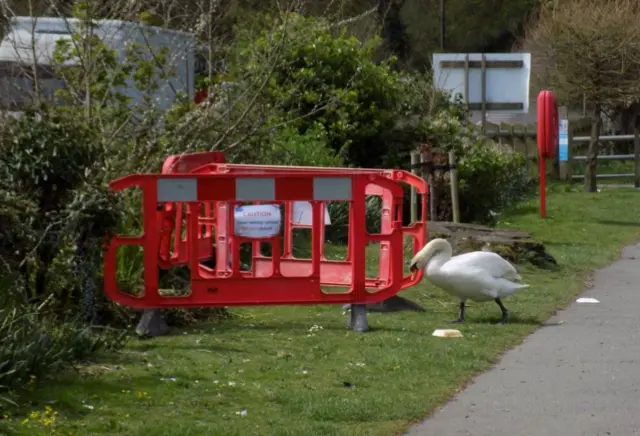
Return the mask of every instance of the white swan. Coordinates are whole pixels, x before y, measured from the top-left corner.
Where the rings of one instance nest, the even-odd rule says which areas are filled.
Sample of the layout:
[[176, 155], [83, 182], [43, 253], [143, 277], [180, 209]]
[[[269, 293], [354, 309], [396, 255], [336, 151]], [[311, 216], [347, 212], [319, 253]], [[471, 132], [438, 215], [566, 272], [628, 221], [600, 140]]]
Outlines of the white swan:
[[413, 257], [410, 268], [412, 272], [424, 267], [426, 275], [431, 282], [450, 294], [460, 299], [459, 316], [454, 322], [463, 322], [466, 300], [481, 302], [493, 300], [498, 304], [502, 312], [500, 323], [504, 323], [508, 318], [508, 312], [500, 300], [530, 285], [515, 283], [510, 280], [521, 280], [520, 276], [512, 265], [496, 253], [484, 251], [477, 251], [463, 254], [452, 257], [452, 247], [446, 239], [433, 239]]

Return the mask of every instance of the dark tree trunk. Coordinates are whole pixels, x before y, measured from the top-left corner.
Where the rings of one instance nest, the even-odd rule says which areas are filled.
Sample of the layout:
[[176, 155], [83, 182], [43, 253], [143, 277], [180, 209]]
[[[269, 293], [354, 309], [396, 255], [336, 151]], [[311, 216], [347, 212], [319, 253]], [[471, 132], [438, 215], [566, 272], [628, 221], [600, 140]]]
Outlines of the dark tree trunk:
[[599, 147], [599, 139], [602, 127], [601, 106], [599, 103], [595, 105], [592, 115], [591, 135], [587, 153], [584, 184], [584, 192], [597, 192], [597, 180], [596, 176], [598, 151]]
[[617, 113], [616, 122], [616, 134], [622, 135], [626, 135], [633, 134], [635, 126], [636, 121], [636, 117], [640, 114], [640, 104], [634, 103], [628, 107], [620, 109]]
[[382, 35], [388, 48], [393, 54], [397, 56], [400, 62], [404, 63], [408, 62], [410, 54], [409, 40], [404, 22], [401, 16], [401, 11], [405, 0], [378, 0], [377, 10], [379, 23], [382, 29]]

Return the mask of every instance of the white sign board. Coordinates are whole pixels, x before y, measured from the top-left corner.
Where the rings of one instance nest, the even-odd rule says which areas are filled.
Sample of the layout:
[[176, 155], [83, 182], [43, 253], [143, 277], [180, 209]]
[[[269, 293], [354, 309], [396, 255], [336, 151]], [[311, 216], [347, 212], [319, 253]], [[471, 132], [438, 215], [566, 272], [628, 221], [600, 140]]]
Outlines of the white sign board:
[[[311, 226], [313, 221], [312, 216], [312, 206], [310, 202], [306, 201], [294, 201], [293, 204], [293, 209], [292, 213], [293, 217], [293, 223], [299, 225], [306, 225]], [[325, 203], [325, 211], [324, 215], [325, 225], [330, 225], [331, 223], [330, 216], [328, 212], [328, 208]]]
[[[486, 112], [505, 113], [528, 113], [529, 105], [529, 89], [531, 66], [531, 55], [527, 53], [485, 53], [485, 61], [521, 61], [523, 65], [521, 68], [486, 68], [486, 103], [522, 103], [522, 109], [492, 110]], [[437, 88], [451, 92], [452, 101], [458, 93], [463, 96], [468, 103], [482, 103], [482, 68], [470, 68], [468, 83], [469, 95], [465, 97], [465, 68], [451, 68], [441, 67], [441, 62], [446, 61], [464, 62], [467, 53], [435, 53], [433, 57], [433, 64], [434, 82]], [[469, 61], [476, 65], [482, 58], [482, 53], [468, 53]]]
[[266, 238], [273, 237], [279, 234], [282, 220], [280, 207], [276, 205], [251, 205], [247, 206], [237, 206], [234, 211], [235, 229], [235, 235], [250, 238]]

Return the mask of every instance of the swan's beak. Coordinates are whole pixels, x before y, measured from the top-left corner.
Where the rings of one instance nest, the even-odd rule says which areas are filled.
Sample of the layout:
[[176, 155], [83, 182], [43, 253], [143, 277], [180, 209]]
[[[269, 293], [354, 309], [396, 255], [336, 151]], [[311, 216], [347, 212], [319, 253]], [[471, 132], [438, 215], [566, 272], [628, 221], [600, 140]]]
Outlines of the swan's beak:
[[416, 264], [417, 263], [414, 263], [410, 265], [410, 267], [411, 277], [414, 278], [416, 274], [419, 270], [419, 269]]

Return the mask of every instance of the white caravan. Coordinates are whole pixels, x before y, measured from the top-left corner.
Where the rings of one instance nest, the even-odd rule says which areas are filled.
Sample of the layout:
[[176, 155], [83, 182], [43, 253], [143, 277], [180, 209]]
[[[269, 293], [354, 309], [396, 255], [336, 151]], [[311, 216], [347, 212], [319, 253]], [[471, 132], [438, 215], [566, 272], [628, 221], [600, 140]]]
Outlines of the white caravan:
[[[28, 17], [12, 17], [0, 46], [0, 109], [13, 112], [20, 111], [32, 98], [34, 87], [33, 74], [35, 69], [41, 89], [41, 95], [45, 98], [51, 99], [56, 89], [64, 87], [64, 81], [54, 75], [51, 67], [53, 54], [58, 40], [65, 39], [70, 40], [73, 32], [82, 32], [79, 20], [70, 18]], [[94, 32], [105, 44], [116, 52], [120, 60], [124, 58], [127, 44], [132, 43], [143, 48], [146, 53], [157, 53], [163, 47], [167, 47], [169, 52], [167, 67], [172, 69], [174, 75], [167, 80], [157, 79], [159, 87], [153, 96], [154, 105], [163, 111], [171, 106], [177, 93], [183, 93], [193, 100], [195, 83], [195, 70], [202, 67], [202, 62], [197, 62], [197, 42], [194, 34], [118, 20], [97, 20]], [[133, 81], [130, 77], [121, 92], [131, 98], [131, 105], [135, 107], [141, 103], [142, 95], [133, 85]], [[67, 64], [74, 65], [76, 61], [72, 61]]]

